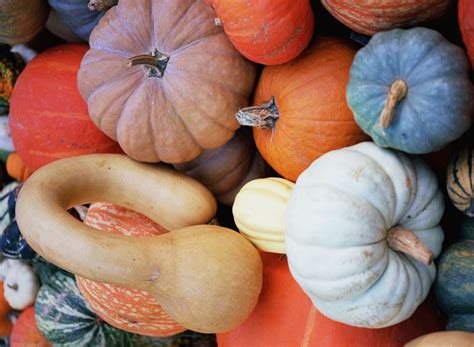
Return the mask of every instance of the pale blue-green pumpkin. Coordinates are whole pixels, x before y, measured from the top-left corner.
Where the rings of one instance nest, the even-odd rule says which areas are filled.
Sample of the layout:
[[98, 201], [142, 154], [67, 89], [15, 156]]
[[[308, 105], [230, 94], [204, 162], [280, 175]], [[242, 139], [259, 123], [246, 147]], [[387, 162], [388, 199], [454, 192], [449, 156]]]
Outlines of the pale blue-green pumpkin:
[[347, 101], [359, 126], [380, 146], [393, 148], [414, 154], [429, 153], [440, 149], [458, 138], [469, 129], [471, 122], [473, 88], [468, 76], [469, 63], [463, 50], [448, 41], [436, 31], [424, 28], [414, 28], [407, 30], [396, 29], [375, 34], [368, 44], [357, 53], [350, 70], [350, 79], [346, 92]]

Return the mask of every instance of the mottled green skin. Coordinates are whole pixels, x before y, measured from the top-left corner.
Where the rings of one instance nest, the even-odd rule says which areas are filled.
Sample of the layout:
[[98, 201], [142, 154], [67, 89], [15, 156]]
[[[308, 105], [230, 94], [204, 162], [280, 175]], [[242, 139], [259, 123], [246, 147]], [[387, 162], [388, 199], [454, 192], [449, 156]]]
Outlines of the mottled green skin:
[[474, 217], [469, 217], [465, 216], [461, 221], [461, 239], [464, 240], [474, 240]]
[[10, 47], [3, 44], [0, 48], [0, 115], [8, 114], [9, 109], [10, 97], [15, 83], [17, 78], [25, 66], [25, 64], [23, 60], [19, 54], [10, 52]]
[[474, 332], [474, 240], [466, 240], [457, 243], [449, 247], [442, 255], [438, 264], [438, 277], [436, 283], [436, 293], [439, 306], [448, 316], [447, 330], [458, 330]]
[[[469, 129], [471, 121], [470, 115], [473, 97], [473, 90], [468, 73], [470, 67], [464, 50], [452, 44], [436, 31], [424, 28], [413, 28], [408, 30], [396, 29], [375, 34], [367, 45], [358, 51], [351, 66], [349, 83], [346, 92], [347, 101], [357, 123], [379, 146], [397, 149], [408, 153], [419, 154], [432, 152], [442, 148], [459, 137]], [[379, 124], [381, 112], [385, 104], [390, 86], [397, 80], [404, 80], [408, 87], [407, 95], [395, 107], [393, 120], [390, 126], [384, 130]]]

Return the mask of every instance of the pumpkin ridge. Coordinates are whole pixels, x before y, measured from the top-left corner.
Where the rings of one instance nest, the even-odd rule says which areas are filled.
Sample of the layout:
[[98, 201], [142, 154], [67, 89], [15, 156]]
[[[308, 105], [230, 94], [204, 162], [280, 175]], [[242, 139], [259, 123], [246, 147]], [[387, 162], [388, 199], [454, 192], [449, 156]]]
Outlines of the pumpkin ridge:
[[[211, 118], [213, 117], [205, 117], [212, 119], [216, 125], [217, 124], [220, 127], [226, 130], [228, 130], [234, 132], [235, 128], [225, 125], [218, 121], [224, 117]], [[202, 114], [206, 114], [200, 106], [202, 106], [200, 104], [195, 101], [191, 101], [191, 99], [186, 100], [188, 101], [186, 102], [191, 103], [195, 106], [195, 109], [199, 111]], [[168, 89], [172, 89], [176, 90], [176, 88], [174, 88], [172, 83], [168, 83], [168, 84], [163, 83], [163, 92], [169, 97], [169, 94], [164, 91]], [[175, 108], [174, 103], [170, 101], [169, 103], [171, 104], [176, 115], [180, 118], [181, 118], [180, 114], [178, 113], [177, 112]], [[188, 131], [192, 136], [194, 140], [197, 144], [197, 140], [194, 137], [194, 133], [193, 135], [189, 130]], [[166, 100], [172, 100], [172, 98], [169, 98]], [[185, 128], [189, 128], [188, 127], [187, 123]], [[237, 93], [232, 93], [235, 94]]]
[[124, 22], [121, 12], [121, 7], [114, 6], [115, 10], [116, 17], [119, 21], [121, 25], [123, 28], [122, 33], [125, 32], [131, 37], [133, 41], [138, 43], [142, 46], [144, 51], [149, 51], [153, 49], [152, 47], [148, 47], [145, 42], [144, 42], [140, 39], [140, 35], [137, 35], [137, 34], [136, 30], [133, 30], [131, 26]]
[[[245, 156], [243, 159], [242, 157], [242, 161], [236, 163], [225, 176], [220, 177], [218, 180], [211, 183], [206, 184], [207, 187], [208, 185], [208, 189], [212, 191], [216, 188], [213, 187], [217, 185], [229, 176], [233, 175], [237, 169], [241, 168], [242, 165], [246, 165], [248, 166], [247, 171], [249, 170], [253, 162], [255, 155], [255, 151], [251, 156], [250, 160], [245, 160]], [[220, 193], [218, 194], [222, 194], [224, 193]]]
[[193, 47], [196, 45], [198, 45], [204, 41], [205, 41], [214, 36], [221, 34], [221, 32], [217, 31], [213, 31], [206, 36], [199, 39], [191, 42], [187, 44], [172, 52], [173, 55], [176, 56], [180, 54], [185, 50], [189, 48]]
[[454, 182], [461, 190], [468, 198], [470, 195], [464, 188], [460, 180], [459, 179], [458, 174], [459, 170], [457, 169], [459, 164], [458, 163], [460, 155], [461, 152], [458, 152], [455, 157], [451, 169], [451, 178], [452, 176]]

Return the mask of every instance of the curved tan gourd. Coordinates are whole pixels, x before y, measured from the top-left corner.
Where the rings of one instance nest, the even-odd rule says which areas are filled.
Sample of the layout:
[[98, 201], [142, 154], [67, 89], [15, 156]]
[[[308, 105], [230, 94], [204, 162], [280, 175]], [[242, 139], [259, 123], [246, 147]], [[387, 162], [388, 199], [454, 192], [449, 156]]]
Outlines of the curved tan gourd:
[[405, 347], [470, 347], [474, 346], [474, 333], [465, 332], [461, 331], [445, 331], [443, 332], [438, 332], [424, 335], [413, 340], [406, 344]]
[[[183, 326], [201, 332], [216, 332], [230, 330], [244, 321], [255, 306], [262, 286], [262, 264], [258, 252], [246, 239], [235, 232], [221, 227], [207, 225], [187, 226], [205, 223], [215, 215], [216, 203], [210, 192], [195, 180], [163, 166], [139, 163], [132, 160], [123, 155], [107, 154], [95, 154], [60, 160], [40, 168], [30, 177], [21, 190], [16, 207], [18, 225], [29, 244], [41, 255], [56, 265], [88, 279], [145, 290], [156, 296], [160, 303], [170, 316]], [[69, 215], [66, 210], [73, 206], [96, 201], [110, 202], [134, 210], [147, 216], [172, 232], [158, 237], [131, 238], [126, 236], [102, 232], [87, 226]]]

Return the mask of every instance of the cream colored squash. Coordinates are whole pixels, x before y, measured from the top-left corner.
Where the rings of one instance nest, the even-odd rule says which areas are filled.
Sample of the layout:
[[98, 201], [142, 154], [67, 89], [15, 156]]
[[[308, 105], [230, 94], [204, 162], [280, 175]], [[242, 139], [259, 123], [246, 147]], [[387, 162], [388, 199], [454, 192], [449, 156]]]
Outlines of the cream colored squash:
[[379, 328], [390, 326], [409, 318], [426, 297], [436, 276], [436, 269], [431, 259], [438, 256], [441, 250], [444, 234], [439, 224], [444, 212], [444, 200], [434, 173], [418, 157], [410, 157], [400, 152], [381, 148], [370, 142], [366, 142], [350, 147], [328, 153], [319, 158], [298, 178], [289, 201], [286, 246], [289, 263], [292, 274], [321, 312], [334, 320], [358, 327]]
[[[195, 225], [207, 223], [215, 214], [216, 202], [211, 193], [197, 181], [164, 166], [139, 163], [124, 155], [104, 154], [93, 154], [55, 161], [35, 171], [25, 183], [19, 195], [16, 207], [17, 223], [24, 237], [35, 251], [54, 264], [82, 277], [93, 280], [146, 291], [153, 295], [168, 314], [181, 325], [192, 330], [209, 333], [227, 331], [243, 323], [256, 305], [262, 285], [262, 262], [258, 252], [249, 241], [234, 231], [214, 225]], [[66, 212], [68, 208], [95, 201], [110, 202], [136, 211], [143, 214], [172, 232], [156, 237], [131, 237], [99, 231], [82, 223]]]
[[13, 309], [22, 310], [35, 303], [36, 296], [40, 288], [39, 281], [33, 268], [27, 264], [19, 260], [14, 260], [11, 264], [7, 271], [3, 284], [4, 292], [4, 296], [6, 300]]
[[405, 347], [474, 347], [474, 333], [458, 331], [445, 331], [443, 332], [438, 332], [424, 335], [413, 340], [406, 344]]
[[259, 250], [276, 253], [285, 253], [285, 247], [284, 242], [286, 222], [286, 212], [289, 196], [294, 185], [291, 181], [281, 178], [269, 177], [271, 178], [258, 179], [251, 181], [244, 185], [237, 195], [232, 210], [235, 223], [242, 234], [247, 237]]

